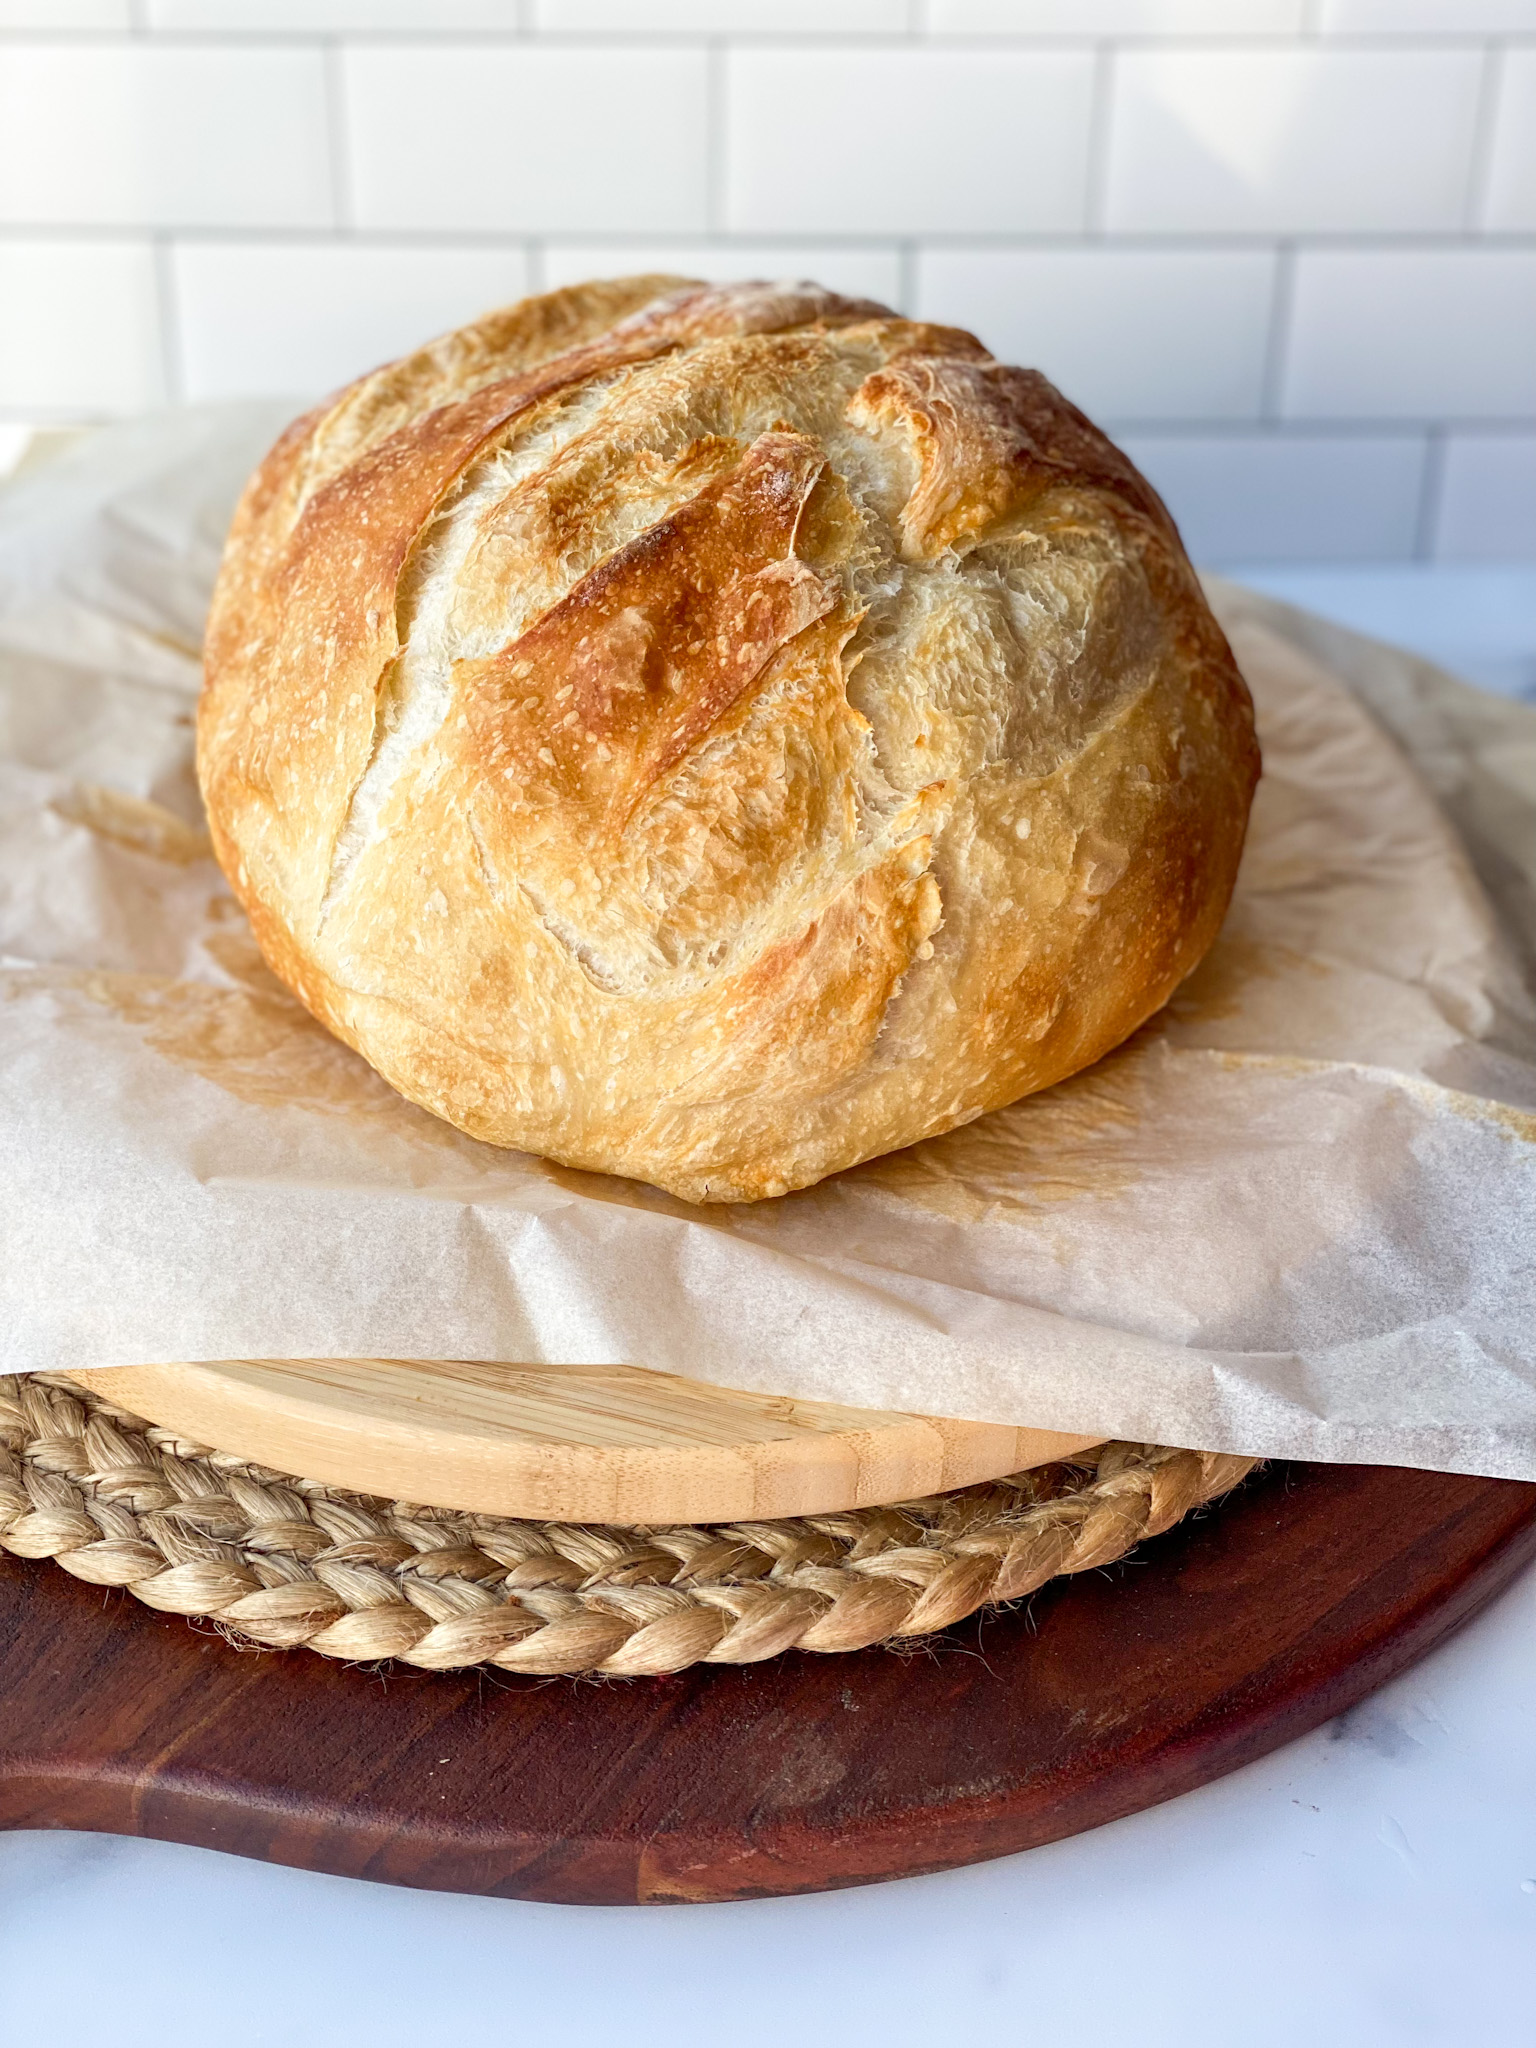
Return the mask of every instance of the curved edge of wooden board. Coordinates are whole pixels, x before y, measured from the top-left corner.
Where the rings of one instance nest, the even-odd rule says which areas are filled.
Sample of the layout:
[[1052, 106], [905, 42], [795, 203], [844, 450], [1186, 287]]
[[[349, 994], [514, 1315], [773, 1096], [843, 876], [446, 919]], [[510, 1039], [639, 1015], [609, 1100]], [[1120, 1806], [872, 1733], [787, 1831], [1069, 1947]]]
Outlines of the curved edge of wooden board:
[[515, 1517], [610, 1523], [720, 1522], [837, 1512], [945, 1491], [1059, 1459], [1103, 1440], [1010, 1426], [869, 1410], [748, 1393], [633, 1367], [518, 1367], [466, 1362], [362, 1360], [229, 1361], [95, 1369], [77, 1379], [133, 1414], [240, 1457], [354, 1491], [469, 1512]]
[[390, 1683], [300, 1651], [254, 1656], [45, 1564], [0, 1557], [0, 1828], [58, 1827], [152, 1836], [301, 1868], [422, 1888], [591, 1905], [719, 1901], [839, 1888], [991, 1859], [1067, 1836], [1167, 1800], [1253, 1760], [1355, 1703], [1461, 1624], [1536, 1554], [1536, 1486], [1375, 1467], [1273, 1467], [1208, 1516], [1190, 1519], [1147, 1545], [1134, 1570], [1061, 1579], [1024, 1610], [952, 1631], [928, 1658], [790, 1653], [750, 1667], [698, 1666], [673, 1678], [609, 1685], [513, 1678], [488, 1689], [480, 1673], [396, 1673]]

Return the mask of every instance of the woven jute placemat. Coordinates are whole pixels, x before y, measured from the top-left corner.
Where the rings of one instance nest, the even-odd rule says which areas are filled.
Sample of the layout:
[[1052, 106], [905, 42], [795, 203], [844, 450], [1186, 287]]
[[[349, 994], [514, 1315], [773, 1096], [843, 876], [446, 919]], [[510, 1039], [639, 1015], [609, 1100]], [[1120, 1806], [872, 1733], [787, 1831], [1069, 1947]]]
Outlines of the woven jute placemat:
[[153, 1609], [211, 1621], [236, 1642], [269, 1648], [305, 1647], [336, 1659], [450, 1671], [482, 1664], [529, 1675], [657, 1675], [704, 1663], [753, 1663], [790, 1648], [836, 1653], [927, 1637], [978, 1611], [1025, 1598], [1054, 1577], [1108, 1565], [1234, 1486], [1257, 1460], [1153, 1445], [1114, 1443], [1069, 1462], [900, 1506], [732, 1525], [619, 1528], [489, 1518], [362, 1496], [271, 1470], [178, 1438], [58, 1378], [0, 1374], [0, 1546], [18, 1557], [51, 1561], [85, 1582], [126, 1589]]

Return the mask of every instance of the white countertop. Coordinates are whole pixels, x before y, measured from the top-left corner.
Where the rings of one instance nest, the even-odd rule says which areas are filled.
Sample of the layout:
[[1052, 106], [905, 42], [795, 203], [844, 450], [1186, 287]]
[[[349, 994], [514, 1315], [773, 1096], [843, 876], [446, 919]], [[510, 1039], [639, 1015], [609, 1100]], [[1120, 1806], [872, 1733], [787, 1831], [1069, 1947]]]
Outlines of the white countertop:
[[[1536, 2041], [1536, 1569], [1446, 1645], [1348, 1715], [1241, 1772], [1169, 1805], [1045, 1849], [972, 1869], [838, 1894], [731, 1906], [594, 1910], [415, 1893], [262, 1866], [209, 1852], [77, 1834], [0, 1836], [0, 2041], [110, 2040], [115, 2048], [305, 2048], [413, 2038], [680, 2048], [863, 2048], [922, 2036], [944, 2045], [985, 2024], [1028, 2042], [1065, 2030], [1145, 2048], [1399, 2048]], [[1246, 570], [1244, 580], [1406, 644], [1509, 694], [1536, 694], [1536, 570]]]

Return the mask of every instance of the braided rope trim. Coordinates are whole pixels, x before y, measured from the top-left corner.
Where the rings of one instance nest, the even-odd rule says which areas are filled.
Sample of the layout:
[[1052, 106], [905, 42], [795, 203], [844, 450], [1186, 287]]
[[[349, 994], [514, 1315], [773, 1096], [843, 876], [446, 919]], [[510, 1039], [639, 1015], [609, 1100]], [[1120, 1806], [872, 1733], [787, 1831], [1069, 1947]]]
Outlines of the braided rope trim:
[[481, 1517], [352, 1494], [197, 1446], [47, 1374], [0, 1376], [0, 1547], [24, 1559], [49, 1559], [87, 1583], [124, 1588], [157, 1611], [208, 1618], [242, 1645], [308, 1649], [360, 1664], [389, 1659], [432, 1671], [487, 1665], [526, 1674], [658, 1675], [705, 1663], [753, 1663], [790, 1648], [836, 1653], [933, 1634], [980, 1610], [1023, 1598], [1056, 1576], [1105, 1566], [1237, 1484], [1257, 1460], [1118, 1442], [1080, 1459], [900, 1506], [724, 1526], [598, 1527]]

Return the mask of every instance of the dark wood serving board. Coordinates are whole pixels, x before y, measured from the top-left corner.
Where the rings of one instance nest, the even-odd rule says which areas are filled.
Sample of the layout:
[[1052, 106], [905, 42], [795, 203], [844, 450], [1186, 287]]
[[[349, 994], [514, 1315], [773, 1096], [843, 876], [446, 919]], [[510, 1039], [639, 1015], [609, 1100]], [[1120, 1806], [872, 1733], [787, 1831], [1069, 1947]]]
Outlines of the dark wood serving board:
[[672, 1679], [603, 1683], [343, 1669], [307, 1652], [253, 1654], [46, 1566], [0, 1557], [0, 1826], [86, 1828], [194, 1843], [301, 1867], [432, 1888], [591, 1904], [732, 1899], [849, 1885], [996, 1857], [1076, 1832], [1169, 1798], [1253, 1759], [1353, 1703], [1455, 1627], [1536, 1556], [1536, 1486], [1373, 1467], [1274, 1466], [1212, 1511], [1148, 1545], [1126, 1566], [1053, 1584], [1022, 1611], [964, 1624], [923, 1654], [789, 1655], [755, 1667], [700, 1667]]

